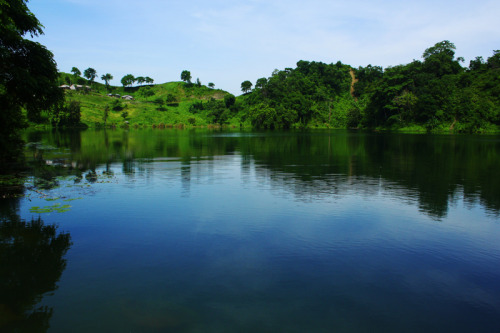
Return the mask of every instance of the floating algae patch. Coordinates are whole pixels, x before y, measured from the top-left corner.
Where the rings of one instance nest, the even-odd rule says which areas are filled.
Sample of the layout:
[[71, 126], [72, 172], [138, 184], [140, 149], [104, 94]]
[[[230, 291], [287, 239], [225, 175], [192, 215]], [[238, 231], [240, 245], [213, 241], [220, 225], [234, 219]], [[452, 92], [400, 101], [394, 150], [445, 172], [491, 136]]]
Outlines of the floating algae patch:
[[71, 198], [63, 200], [65, 202], [69, 202], [82, 199], [84, 198], [80, 197], [78, 198]]
[[56, 204], [49, 206], [40, 207], [38, 206], [34, 206], [30, 208], [30, 212], [40, 214], [45, 213], [49, 213], [54, 212], [61, 213], [69, 211], [71, 207], [71, 205], [61, 205], [60, 203], [56, 203]]

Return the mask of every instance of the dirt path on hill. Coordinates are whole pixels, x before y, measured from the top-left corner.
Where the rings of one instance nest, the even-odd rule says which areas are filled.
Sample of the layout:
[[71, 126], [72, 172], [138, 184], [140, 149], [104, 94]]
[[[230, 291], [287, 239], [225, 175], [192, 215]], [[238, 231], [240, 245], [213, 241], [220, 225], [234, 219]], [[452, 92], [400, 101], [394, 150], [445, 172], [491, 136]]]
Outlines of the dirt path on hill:
[[353, 69], [351, 67], [350, 71], [351, 79], [351, 84], [350, 93], [353, 98], [356, 98], [354, 94], [354, 84], [359, 81], [358, 80], [355, 76], [355, 73]]

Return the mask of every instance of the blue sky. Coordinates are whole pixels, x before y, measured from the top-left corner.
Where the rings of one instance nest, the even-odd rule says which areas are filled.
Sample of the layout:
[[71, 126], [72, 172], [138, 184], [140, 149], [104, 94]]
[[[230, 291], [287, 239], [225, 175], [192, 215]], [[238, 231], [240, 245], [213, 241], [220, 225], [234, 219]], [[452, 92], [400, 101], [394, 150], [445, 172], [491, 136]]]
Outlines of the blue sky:
[[241, 82], [270, 76], [273, 70], [294, 67], [299, 60], [320, 61], [327, 63], [340, 61], [354, 67], [372, 65], [388, 66], [408, 63], [420, 58], [425, 49], [442, 40], [449, 40], [457, 46], [456, 55], [466, 58], [466, 64], [477, 56], [490, 57], [500, 46], [500, 32], [498, 20], [500, 16], [500, 2], [485, 0], [468, 1], [462, 0], [383, 1], [271, 0], [209, 0], [30, 0], [28, 6], [44, 26], [45, 35], [36, 39], [54, 53], [60, 71], [69, 72], [74, 65], [82, 71], [89, 67], [95, 68], [99, 76], [109, 72], [115, 77], [111, 84], [120, 85], [120, 79], [126, 74], [152, 77], [156, 83], [179, 81], [182, 70], [190, 70], [194, 81], [198, 77], [203, 84], [214, 83], [216, 87], [239, 95]]

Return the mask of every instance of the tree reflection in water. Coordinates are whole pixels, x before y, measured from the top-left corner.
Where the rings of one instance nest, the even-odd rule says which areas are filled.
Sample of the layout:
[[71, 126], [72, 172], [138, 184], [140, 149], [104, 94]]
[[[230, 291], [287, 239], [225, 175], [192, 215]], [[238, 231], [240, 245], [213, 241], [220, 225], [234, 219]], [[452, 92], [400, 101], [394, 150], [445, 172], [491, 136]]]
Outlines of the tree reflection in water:
[[57, 226], [52, 224], [45, 224], [41, 218], [33, 219], [29, 222], [23, 221], [14, 211], [7, 212], [3, 208], [0, 217], [0, 332], [46, 332], [49, 327], [49, 321], [52, 315], [52, 308], [38, 305], [44, 295], [57, 289], [57, 284], [66, 266], [66, 261], [64, 257], [71, 245], [71, 239], [69, 233], [57, 232]]

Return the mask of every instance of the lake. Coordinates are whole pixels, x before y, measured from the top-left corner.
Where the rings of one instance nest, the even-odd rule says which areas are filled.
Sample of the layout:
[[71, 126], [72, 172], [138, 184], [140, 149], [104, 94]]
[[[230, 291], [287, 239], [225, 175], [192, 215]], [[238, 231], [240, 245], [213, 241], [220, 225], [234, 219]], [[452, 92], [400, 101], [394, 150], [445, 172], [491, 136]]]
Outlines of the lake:
[[0, 330], [20, 332], [496, 332], [500, 331], [500, 136], [417, 135], [323, 130], [276, 132], [201, 129], [187, 130], [166, 129], [65, 132], [31, 131], [25, 134], [30, 171], [22, 174], [24, 187], [11, 187], [8, 198], [0, 199]]

